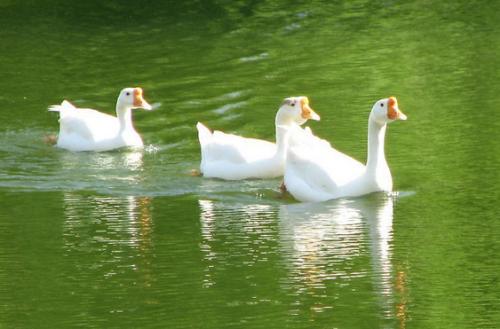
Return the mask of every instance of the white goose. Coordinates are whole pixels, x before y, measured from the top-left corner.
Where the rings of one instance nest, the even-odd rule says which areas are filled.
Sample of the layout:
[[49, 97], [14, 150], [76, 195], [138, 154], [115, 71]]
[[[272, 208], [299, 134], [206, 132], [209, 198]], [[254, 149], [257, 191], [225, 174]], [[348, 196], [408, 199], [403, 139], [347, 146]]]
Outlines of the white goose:
[[297, 200], [305, 202], [316, 202], [343, 197], [354, 197], [377, 191], [392, 191], [392, 177], [384, 154], [384, 141], [387, 124], [396, 120], [406, 120], [406, 116], [400, 111], [395, 97], [390, 97], [376, 102], [370, 113], [368, 127], [368, 156], [366, 166], [331, 147], [329, 143], [311, 134], [301, 134], [300, 139], [295, 135], [287, 154], [284, 178], [286, 188]]
[[123, 147], [143, 147], [143, 142], [140, 136], [134, 128], [132, 121], [132, 109], [141, 108], [148, 110], [152, 109], [151, 105], [146, 102], [143, 97], [141, 88], [125, 88], [120, 93], [116, 105], [116, 117], [90, 109], [83, 109], [77, 108], [69, 102], [65, 100], [59, 105], [54, 105], [49, 107], [49, 111], [59, 112], [60, 131], [57, 140], [56, 146], [65, 149], [72, 151], [106, 151]]
[[201, 159], [200, 170], [203, 176], [228, 180], [238, 180], [250, 178], [271, 178], [283, 175], [288, 139], [292, 127], [301, 125], [309, 119], [320, 120], [319, 116], [310, 108], [308, 97], [303, 96], [299, 97], [289, 97], [284, 100], [275, 117], [276, 133], [276, 144], [262, 140], [242, 137], [217, 131], [212, 132], [202, 124], [198, 122], [197, 126], [201, 152]]

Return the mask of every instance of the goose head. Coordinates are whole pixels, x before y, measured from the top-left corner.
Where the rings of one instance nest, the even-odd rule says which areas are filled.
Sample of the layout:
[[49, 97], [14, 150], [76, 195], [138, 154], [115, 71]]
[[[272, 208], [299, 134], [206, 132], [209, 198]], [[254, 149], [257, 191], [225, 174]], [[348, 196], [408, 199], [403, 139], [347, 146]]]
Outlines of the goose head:
[[280, 107], [276, 116], [276, 125], [285, 125], [291, 123], [295, 123], [301, 125], [309, 119], [319, 121], [320, 117], [309, 105], [309, 99], [305, 96], [301, 96], [297, 97], [289, 97], [284, 99]]
[[141, 108], [147, 110], [151, 110], [152, 106], [143, 98], [143, 92], [142, 88], [139, 87], [135, 88], [124, 88], [120, 93], [117, 102], [117, 108], [123, 108], [134, 109]]
[[370, 116], [370, 120], [374, 120], [376, 122], [381, 125], [386, 125], [384, 124], [390, 123], [396, 120], [406, 120], [407, 116], [400, 110], [398, 106], [397, 99], [391, 96], [392, 97], [382, 99], [376, 102], [373, 107]]

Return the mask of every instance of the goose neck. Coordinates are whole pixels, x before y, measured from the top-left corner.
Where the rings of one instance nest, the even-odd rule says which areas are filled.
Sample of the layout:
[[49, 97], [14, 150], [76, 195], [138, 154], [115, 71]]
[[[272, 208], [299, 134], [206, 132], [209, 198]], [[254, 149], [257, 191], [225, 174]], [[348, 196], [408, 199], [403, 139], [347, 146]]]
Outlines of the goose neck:
[[120, 123], [120, 130], [123, 131], [132, 128], [133, 130], [132, 115], [132, 109], [129, 107], [119, 104], [117, 104], [116, 108], [116, 112], [118, 119]]
[[277, 154], [284, 157], [285, 156], [288, 145], [288, 140], [290, 132], [291, 128], [292, 129], [291, 125], [278, 125], [277, 123], [276, 128], [276, 138]]
[[368, 128], [368, 151], [367, 164], [366, 166], [368, 171], [375, 170], [381, 166], [387, 166], [384, 149], [385, 135], [387, 126], [385, 123], [381, 124], [370, 118]]

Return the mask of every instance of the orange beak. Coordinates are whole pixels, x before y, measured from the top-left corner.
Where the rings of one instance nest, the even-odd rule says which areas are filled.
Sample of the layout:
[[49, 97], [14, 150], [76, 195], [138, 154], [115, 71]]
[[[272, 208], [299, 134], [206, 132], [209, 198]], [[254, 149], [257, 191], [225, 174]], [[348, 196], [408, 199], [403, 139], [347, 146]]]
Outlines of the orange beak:
[[391, 96], [388, 101], [388, 111], [387, 115], [389, 119], [394, 120], [405, 120], [408, 118], [407, 117], [404, 113], [399, 110], [397, 100], [395, 97]]
[[300, 102], [301, 102], [301, 115], [303, 119], [310, 119], [318, 121], [320, 120], [320, 116], [309, 106], [309, 101], [307, 97], [303, 97]]
[[149, 103], [144, 100], [143, 95], [142, 97], [143, 92], [142, 88], [138, 87], [134, 89], [134, 98], [133, 103], [134, 107], [138, 108], [142, 108], [147, 110], [151, 110], [153, 108], [152, 107]]

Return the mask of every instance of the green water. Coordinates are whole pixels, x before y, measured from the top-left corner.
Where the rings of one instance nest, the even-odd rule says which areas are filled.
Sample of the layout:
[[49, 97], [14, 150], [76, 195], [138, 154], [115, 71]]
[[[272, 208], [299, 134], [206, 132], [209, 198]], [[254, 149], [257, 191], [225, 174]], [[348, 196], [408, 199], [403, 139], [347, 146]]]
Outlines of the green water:
[[[500, 321], [500, 226], [498, 218], [500, 155], [498, 108], [500, 101], [500, 27], [498, 2], [443, 1], [234, 1], [135, 2], [137, 1], [0, 1], [0, 328], [498, 328]], [[366, 128], [369, 109], [377, 99], [394, 95], [410, 120], [392, 124], [387, 131], [386, 151], [397, 193], [391, 196], [380, 194], [315, 204], [301, 204], [278, 196], [280, 180], [228, 182], [189, 176], [200, 160], [195, 124], [199, 120], [212, 128], [270, 140], [274, 139], [273, 117], [284, 96], [307, 95], [323, 120], [309, 124], [315, 133], [363, 162], [366, 158]], [[58, 132], [57, 114], [46, 112], [47, 107], [67, 99], [78, 105], [112, 113], [119, 90], [127, 86], [142, 86], [147, 100], [160, 106], [154, 112], [135, 111], [134, 122], [146, 145], [143, 151], [120, 151], [104, 153], [71, 153], [43, 144], [43, 136]]]

